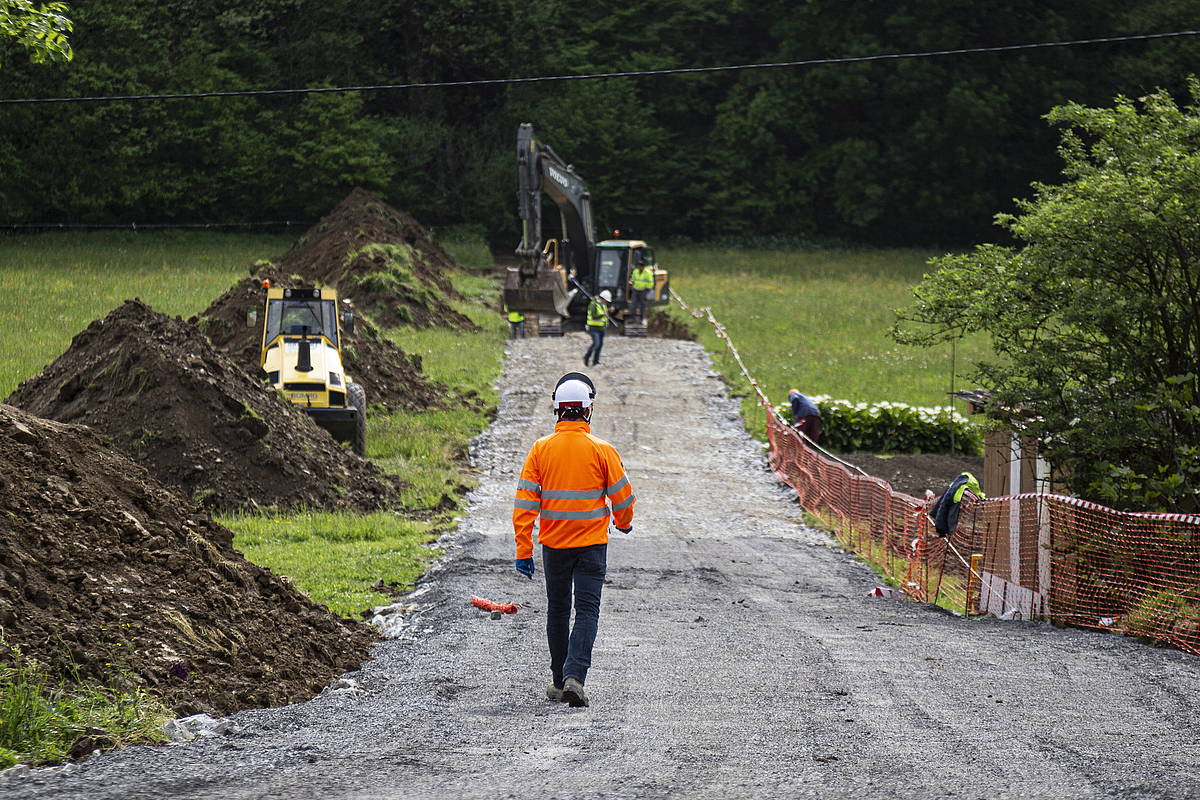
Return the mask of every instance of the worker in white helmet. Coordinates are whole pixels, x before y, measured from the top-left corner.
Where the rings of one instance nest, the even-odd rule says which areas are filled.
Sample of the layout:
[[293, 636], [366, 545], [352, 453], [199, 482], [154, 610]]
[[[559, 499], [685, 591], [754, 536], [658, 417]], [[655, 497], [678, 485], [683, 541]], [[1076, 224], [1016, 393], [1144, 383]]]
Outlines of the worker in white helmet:
[[[535, 570], [531, 532], [538, 521], [547, 596], [547, 636], [550, 652], [552, 681], [545, 691], [548, 699], [567, 702], [572, 706], [587, 706], [590, 702], [584, 689], [598, 625], [602, 587], [605, 578], [609, 519], [624, 534], [632, 531], [635, 498], [620, 457], [612, 445], [589, 432], [595, 390], [590, 378], [578, 372], [561, 377], [553, 393], [553, 407], [557, 420], [553, 434], [537, 440], [528, 453], [518, 481], [512, 518], [516, 543], [515, 569], [532, 580]], [[575, 609], [573, 628], [571, 624], [572, 604]]]
[[608, 321], [608, 307], [612, 300], [612, 293], [606, 288], [592, 299], [587, 308], [586, 323], [586, 329], [591, 337], [591, 343], [584, 356], [584, 365], [599, 365], [600, 354]]

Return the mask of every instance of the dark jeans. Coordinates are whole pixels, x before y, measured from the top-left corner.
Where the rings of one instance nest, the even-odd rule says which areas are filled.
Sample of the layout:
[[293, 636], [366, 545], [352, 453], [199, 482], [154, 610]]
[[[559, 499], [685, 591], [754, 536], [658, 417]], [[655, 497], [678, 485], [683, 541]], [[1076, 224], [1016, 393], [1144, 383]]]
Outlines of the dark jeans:
[[588, 326], [587, 330], [592, 339], [592, 343], [586, 352], [584, 357], [585, 363], [590, 359], [592, 363], [599, 363], [600, 354], [606, 329], [597, 327]]
[[640, 320], [644, 319], [647, 300], [651, 290], [641, 290], [635, 289], [631, 291], [631, 298], [630, 315], [636, 317]]
[[[552, 677], [555, 685], [561, 687], [566, 677], [572, 677], [585, 684], [590, 665], [593, 645], [597, 632], [602, 588], [606, 570], [607, 543], [576, 548], [552, 548], [542, 545], [542, 554], [548, 603], [546, 628], [551, 660]], [[575, 609], [574, 623], [571, 627], [572, 589]]]
[[525, 334], [525, 323], [523, 320], [519, 322], [514, 322], [510, 321], [511, 331], [511, 338], [515, 339], [520, 338], [524, 338]]

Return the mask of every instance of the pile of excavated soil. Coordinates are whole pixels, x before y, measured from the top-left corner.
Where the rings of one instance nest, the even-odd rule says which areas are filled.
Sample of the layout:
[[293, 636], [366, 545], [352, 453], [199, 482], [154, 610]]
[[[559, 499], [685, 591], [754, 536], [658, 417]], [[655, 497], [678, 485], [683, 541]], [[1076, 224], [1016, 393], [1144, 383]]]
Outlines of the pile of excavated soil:
[[214, 510], [311, 507], [334, 510], [376, 510], [394, 504], [398, 482], [336, 441], [306, 415], [214, 347], [195, 325], [163, 315], [136, 300], [127, 302], [77, 335], [67, 351], [38, 375], [21, 384], [6, 402], [42, 418], [89, 425], [111, 437], [117, 446], [164, 483], [176, 486], [188, 497]]
[[[245, 560], [232, 546], [232, 534], [171, 491], [89, 428], [39, 419], [10, 406], [0, 405], [0, 625], [5, 640], [69, 680], [76, 676], [113, 685], [115, 680], [155, 690], [179, 713], [228, 713], [250, 707], [277, 706], [309, 698], [342, 672], [359, 667], [376, 637], [370, 627], [343, 619], [305, 598], [284, 578]], [[166, 398], [147, 382], [146, 391]]]
[[[381, 335], [371, 322], [357, 313], [353, 334], [343, 331], [343, 365], [348, 375], [364, 387], [369, 406], [381, 405], [390, 410], [421, 410], [441, 406], [448, 392], [446, 387], [428, 380], [422, 371], [420, 357], [410, 355]], [[259, 374], [264, 300], [263, 279], [270, 280], [272, 285], [285, 286], [298, 285], [304, 281], [289, 281], [279, 268], [266, 266], [252, 270], [252, 275], [237, 282], [199, 315], [189, 320], [199, 326], [218, 349], [228, 354], [253, 375]], [[250, 312], [256, 314], [253, 325], [246, 324]]]
[[393, 208], [359, 187], [309, 230], [275, 264], [285, 276], [298, 276], [311, 285], [334, 286], [342, 297], [352, 298], [355, 307], [383, 326], [445, 327], [463, 330], [477, 330], [477, 326], [447, 303], [461, 298], [449, 281], [449, 274], [461, 268], [411, 215]]
[[647, 316], [647, 334], [652, 337], [680, 339], [690, 341], [697, 341], [697, 335], [683, 322], [660, 310], [652, 310]]

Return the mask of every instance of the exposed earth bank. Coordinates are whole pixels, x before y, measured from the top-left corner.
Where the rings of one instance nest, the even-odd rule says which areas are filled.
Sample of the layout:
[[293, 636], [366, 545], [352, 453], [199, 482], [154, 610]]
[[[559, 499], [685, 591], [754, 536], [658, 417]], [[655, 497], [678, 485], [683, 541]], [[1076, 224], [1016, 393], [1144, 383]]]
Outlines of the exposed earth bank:
[[[510, 510], [518, 468], [532, 441], [550, 431], [549, 394], [559, 375], [577, 369], [587, 341], [578, 333], [510, 344], [498, 417], [472, 450], [482, 480], [459, 531], [446, 541], [448, 558], [391, 617], [401, 638], [380, 643], [360, 671], [361, 693], [335, 693], [284, 708], [244, 712], [232, 718], [242, 732], [170, 748], [137, 747], [92, 758], [71, 774], [45, 772], [0, 786], [5, 799], [300, 798], [666, 798], [1188, 797], [1200, 795], [1200, 753], [1193, 730], [1200, 707], [1200, 659], [1180, 652], [1148, 648], [1129, 638], [1032, 623], [962, 620], [914, 602], [865, 596], [875, 583], [869, 571], [800, 522], [793, 494], [776, 483], [700, 346], [686, 341], [612, 338], [605, 343], [605, 365], [593, 371], [598, 390], [594, 431], [620, 450], [638, 498], [634, 532], [611, 540], [599, 638], [587, 684], [593, 706], [577, 710], [547, 701], [542, 574], [530, 582], [514, 573]], [[519, 613], [494, 620], [468, 603], [472, 594], [519, 604]]]
[[36, 376], [22, 383], [6, 402], [40, 417], [90, 426], [106, 434], [127, 454], [164, 483], [179, 488], [183, 496], [212, 509], [227, 511], [273, 508], [322, 508], [332, 510], [377, 510], [397, 503], [398, 481], [338, 443], [298, 408], [281, 399], [278, 393], [215, 349], [194, 324], [163, 315], [136, 300], [128, 301], [78, 334], [67, 351]]
[[342, 672], [361, 663], [376, 636], [372, 628], [340, 618], [300, 594], [288, 580], [244, 559], [232, 546], [232, 533], [153, 478], [89, 428], [40, 419], [0, 404], [0, 630], [6, 643], [48, 666], [53, 675], [154, 690], [178, 713], [230, 713], [244, 708], [280, 705], [309, 698]]

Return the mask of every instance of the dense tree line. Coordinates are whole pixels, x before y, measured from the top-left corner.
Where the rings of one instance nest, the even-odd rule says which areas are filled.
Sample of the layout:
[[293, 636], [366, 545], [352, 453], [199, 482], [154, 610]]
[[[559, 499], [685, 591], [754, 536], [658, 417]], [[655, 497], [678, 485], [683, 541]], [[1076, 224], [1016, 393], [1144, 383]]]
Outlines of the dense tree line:
[[[601, 227], [620, 226], [655, 238], [786, 235], [894, 243], [957, 243], [996, 236], [990, 220], [1035, 180], [1052, 180], [1059, 170], [1055, 134], [1041, 118], [1057, 103], [1107, 104], [1119, 93], [1137, 97], [1159, 87], [1181, 94], [1187, 74], [1200, 72], [1199, 37], [1152, 42], [729, 73], [402, 91], [137, 102], [0, 105], [0, 222], [231, 221], [271, 218], [316, 219], [356, 185], [369, 187], [430, 225], [481, 224], [499, 241], [516, 237], [514, 131], [523, 120], [579, 169], [593, 193]], [[338, 0], [99, 0], [73, 6], [75, 62], [35, 66], [10, 57], [0, 79], [0, 96], [11, 98], [380, 84], [672, 68], [974, 47], [1187, 29], [1193, 21], [1187, 0], [923, 0], [761, 0], [655, 0], [633, 5], [602, 0], [388, 0], [367, 4]]]

